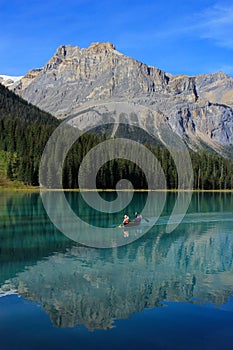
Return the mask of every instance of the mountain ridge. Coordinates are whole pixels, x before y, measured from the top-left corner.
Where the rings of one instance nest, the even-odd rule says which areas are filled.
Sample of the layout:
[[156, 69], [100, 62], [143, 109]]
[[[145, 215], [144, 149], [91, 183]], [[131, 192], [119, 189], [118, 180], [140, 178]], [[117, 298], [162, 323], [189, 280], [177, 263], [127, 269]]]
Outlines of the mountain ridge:
[[[132, 105], [151, 109], [150, 119], [138, 112], [138, 119], [142, 125], [151, 130], [158, 130], [162, 124], [173, 133], [186, 140], [189, 147], [195, 150], [202, 148], [200, 144], [205, 144], [216, 152], [224, 155], [224, 148], [233, 146], [233, 78], [222, 72], [193, 76], [171, 74], [133, 59], [117, 51], [114, 45], [110, 43], [92, 43], [88, 48], [79, 48], [78, 46], [64, 45], [59, 46], [54, 55], [42, 68], [30, 70], [19, 82], [9, 87], [15, 92], [31, 103], [59, 118], [65, 118], [74, 115], [83, 108], [106, 103], [106, 110], [108, 102], [126, 102]], [[126, 114], [126, 120], [130, 117]]]

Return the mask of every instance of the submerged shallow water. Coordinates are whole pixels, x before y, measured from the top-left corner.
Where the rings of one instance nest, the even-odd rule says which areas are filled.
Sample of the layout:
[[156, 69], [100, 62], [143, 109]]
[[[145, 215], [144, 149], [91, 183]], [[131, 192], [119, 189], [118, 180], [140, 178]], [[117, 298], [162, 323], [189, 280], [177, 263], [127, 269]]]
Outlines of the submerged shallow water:
[[[127, 349], [232, 349], [233, 337], [233, 193], [194, 193], [188, 211], [181, 224], [172, 233], [167, 233], [166, 227], [176, 199], [176, 194], [167, 194], [166, 202], [161, 216], [154, 226], [144, 234], [136, 230], [116, 230], [121, 242], [130, 243], [117, 248], [101, 249], [83, 246], [71, 240], [55, 228], [47, 216], [39, 194], [5, 193], [0, 196], [0, 328], [1, 350], [11, 350], [20, 348], [27, 349]], [[73, 209], [85, 221], [101, 227], [112, 227], [121, 222], [124, 212], [109, 215], [94, 211], [87, 207], [78, 193], [67, 193], [66, 195]], [[136, 209], [141, 211], [146, 200], [147, 193], [136, 193], [125, 211], [132, 214]], [[161, 198], [155, 193], [147, 218], [149, 222], [153, 217], [153, 206], [159, 206]], [[115, 193], [102, 193], [103, 198], [110, 201], [115, 198]], [[131, 237], [138, 238], [130, 244]]]

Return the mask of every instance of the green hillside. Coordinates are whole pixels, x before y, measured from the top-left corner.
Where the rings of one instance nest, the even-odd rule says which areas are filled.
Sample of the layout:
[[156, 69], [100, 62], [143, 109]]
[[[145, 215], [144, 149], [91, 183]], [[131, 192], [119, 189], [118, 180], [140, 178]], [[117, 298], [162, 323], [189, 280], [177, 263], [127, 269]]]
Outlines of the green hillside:
[[59, 125], [59, 121], [52, 116], [42, 111], [36, 107], [30, 104], [0, 84], [0, 186], [12, 184], [16, 185], [20, 184], [34, 185], [38, 185], [38, 168], [41, 154], [46, 143], [53, 130]]
[[0, 184], [5, 185], [9, 182], [7, 179], [7, 152], [5, 152], [1, 150], [0, 153]]

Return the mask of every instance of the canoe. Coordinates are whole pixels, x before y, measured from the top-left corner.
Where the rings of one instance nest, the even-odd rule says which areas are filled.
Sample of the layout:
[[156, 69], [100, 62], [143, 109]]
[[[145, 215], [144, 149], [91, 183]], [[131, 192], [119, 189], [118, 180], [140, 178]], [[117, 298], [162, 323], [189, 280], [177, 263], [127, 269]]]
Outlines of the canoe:
[[124, 225], [122, 225], [122, 224], [117, 227], [121, 228], [125, 228], [137, 226], [142, 222], [140, 221], [134, 221], [130, 222], [128, 224]]

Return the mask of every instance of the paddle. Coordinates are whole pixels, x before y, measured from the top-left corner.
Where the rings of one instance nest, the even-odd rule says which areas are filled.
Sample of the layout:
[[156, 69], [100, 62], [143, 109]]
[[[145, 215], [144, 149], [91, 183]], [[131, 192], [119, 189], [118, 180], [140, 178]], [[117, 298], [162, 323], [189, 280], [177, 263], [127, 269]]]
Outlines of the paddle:
[[122, 224], [121, 222], [121, 224], [117, 224], [109, 226], [112, 228], [116, 228], [116, 227], [120, 228], [123, 227]]
[[149, 219], [144, 217], [142, 218], [147, 222], [149, 222]]

